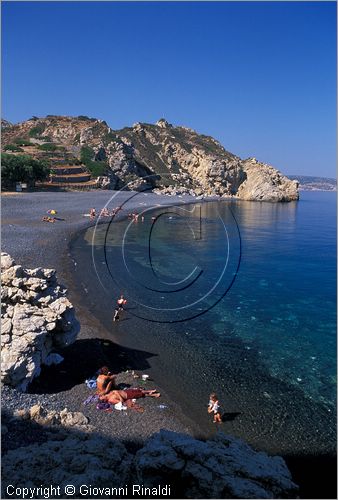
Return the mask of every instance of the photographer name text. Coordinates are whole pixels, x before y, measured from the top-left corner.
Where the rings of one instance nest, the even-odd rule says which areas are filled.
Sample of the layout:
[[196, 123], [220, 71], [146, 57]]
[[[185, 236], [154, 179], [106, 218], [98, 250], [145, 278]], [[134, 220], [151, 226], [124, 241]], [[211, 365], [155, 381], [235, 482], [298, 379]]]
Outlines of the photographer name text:
[[104, 486], [100, 487], [83, 484], [79, 486], [72, 485], [60, 486], [56, 486], [22, 487], [16, 486], [9, 484], [6, 489], [8, 497], [22, 499], [47, 498], [67, 497], [82, 496], [95, 498], [110, 497], [108, 498], [119, 497], [156, 497], [170, 497], [171, 489], [170, 485], [159, 485], [155, 487], [148, 487], [139, 484], [127, 485], [122, 487]]

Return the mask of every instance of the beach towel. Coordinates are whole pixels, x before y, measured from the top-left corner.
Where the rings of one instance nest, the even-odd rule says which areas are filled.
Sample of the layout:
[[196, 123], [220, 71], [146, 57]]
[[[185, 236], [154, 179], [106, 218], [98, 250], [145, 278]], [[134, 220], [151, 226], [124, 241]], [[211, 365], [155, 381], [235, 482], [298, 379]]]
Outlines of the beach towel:
[[121, 403], [123, 402], [118, 402], [120, 403], [116, 403], [114, 406], [115, 409], [118, 410], [127, 410], [127, 406], [125, 406]]
[[84, 401], [82, 402], [84, 403], [82, 404], [87, 405], [91, 403], [97, 402], [99, 400], [99, 396], [97, 395], [91, 395]]

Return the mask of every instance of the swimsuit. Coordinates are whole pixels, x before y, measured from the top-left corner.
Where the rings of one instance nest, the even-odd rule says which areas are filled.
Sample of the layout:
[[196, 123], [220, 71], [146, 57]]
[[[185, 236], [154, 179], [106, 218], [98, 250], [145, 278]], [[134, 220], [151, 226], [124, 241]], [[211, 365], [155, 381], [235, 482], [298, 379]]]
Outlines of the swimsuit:
[[215, 414], [219, 413], [220, 406], [217, 400], [216, 402], [210, 400], [209, 402], [209, 406], [214, 413]]
[[126, 393], [127, 397], [127, 399], [136, 399], [140, 398], [145, 397], [144, 393], [142, 389], [134, 388], [130, 388], [132, 389], [125, 389], [124, 392]]

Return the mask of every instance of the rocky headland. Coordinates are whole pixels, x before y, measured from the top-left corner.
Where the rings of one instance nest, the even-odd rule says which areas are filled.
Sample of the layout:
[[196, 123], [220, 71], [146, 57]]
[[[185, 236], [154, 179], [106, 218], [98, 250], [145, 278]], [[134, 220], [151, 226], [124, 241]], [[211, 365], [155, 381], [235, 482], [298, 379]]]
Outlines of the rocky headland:
[[290, 180], [275, 168], [253, 158], [243, 159], [228, 151], [215, 139], [183, 126], [173, 126], [164, 119], [160, 119], [156, 124], [137, 123], [119, 130], [112, 130], [105, 121], [83, 116], [76, 117], [54, 116], [49, 115], [45, 118], [34, 118], [15, 125], [3, 120], [2, 135], [3, 149], [16, 142], [24, 153], [59, 164], [63, 158], [68, 165], [74, 160], [82, 160], [92, 172], [98, 172], [97, 167], [100, 166], [99, 184], [107, 188], [118, 189], [125, 187], [138, 190], [151, 189], [155, 192], [169, 195], [188, 194], [195, 196], [206, 196], [235, 197], [246, 200], [269, 201], [273, 202], [298, 200], [298, 180]]

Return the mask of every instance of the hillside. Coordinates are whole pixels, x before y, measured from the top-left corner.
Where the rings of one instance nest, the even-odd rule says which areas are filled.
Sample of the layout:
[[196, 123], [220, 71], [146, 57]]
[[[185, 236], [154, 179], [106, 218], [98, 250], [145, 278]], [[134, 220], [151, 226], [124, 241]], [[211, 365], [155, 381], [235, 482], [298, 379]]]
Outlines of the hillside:
[[[16, 144], [26, 153], [40, 159], [47, 159], [51, 165], [80, 161], [84, 163], [94, 176], [105, 175], [109, 178], [109, 188], [119, 189], [127, 185], [131, 189], [142, 189], [149, 187], [158, 192], [169, 194], [183, 194], [233, 196], [247, 200], [272, 201], [289, 201], [298, 199], [298, 183], [282, 175], [278, 170], [253, 158], [243, 160], [228, 151], [214, 138], [200, 134], [191, 129], [181, 126], [173, 126], [163, 119], [154, 124], [138, 123], [120, 130], [112, 130], [105, 121], [83, 116], [76, 117], [54, 116], [49, 115], [44, 118], [34, 117], [26, 121], [15, 125], [5, 122], [2, 128], [2, 147], [8, 148]], [[19, 154], [14, 148], [11, 154]]]
[[311, 176], [300, 176], [290, 175], [289, 178], [294, 179], [299, 181], [299, 189], [305, 191], [337, 191], [337, 183], [336, 179], [323, 177]]

